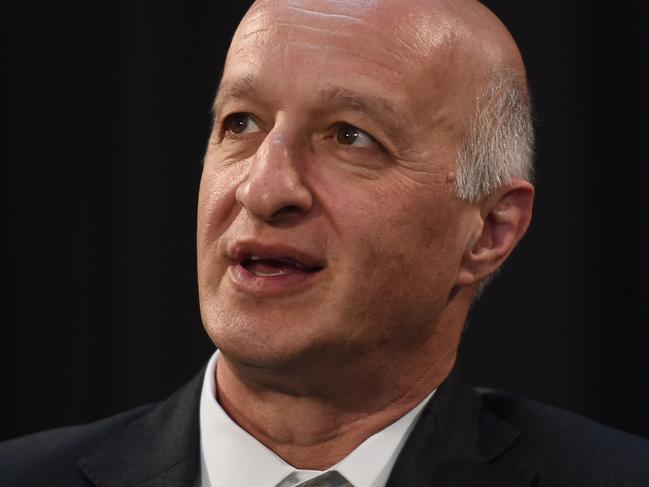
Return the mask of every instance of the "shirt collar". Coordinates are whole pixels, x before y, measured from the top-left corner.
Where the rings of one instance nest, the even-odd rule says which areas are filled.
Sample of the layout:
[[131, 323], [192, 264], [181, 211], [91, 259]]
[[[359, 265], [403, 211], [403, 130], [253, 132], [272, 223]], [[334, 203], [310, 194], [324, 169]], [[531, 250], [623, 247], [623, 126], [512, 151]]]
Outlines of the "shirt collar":
[[[234, 422], [222, 408], [216, 399], [215, 370], [219, 354], [217, 350], [208, 363], [203, 383], [200, 404], [201, 486], [206, 487], [226, 486], [231, 487], [274, 487], [296, 470], [268, 448]], [[356, 487], [383, 487], [386, 483], [395, 461], [425, 404], [430, 400], [435, 391], [432, 391], [425, 399], [398, 420], [367, 439], [350, 454], [328, 470], [336, 470]], [[310, 471], [297, 471], [310, 477], [319, 473]]]

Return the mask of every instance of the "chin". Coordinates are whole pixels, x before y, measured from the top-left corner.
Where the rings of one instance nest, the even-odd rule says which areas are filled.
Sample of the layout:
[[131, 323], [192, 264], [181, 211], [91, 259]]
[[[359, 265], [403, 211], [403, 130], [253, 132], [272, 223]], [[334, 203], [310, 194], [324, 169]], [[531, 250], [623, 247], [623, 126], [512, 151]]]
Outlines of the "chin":
[[269, 316], [270, 313], [264, 313], [265, 317], [252, 314], [238, 314], [222, 310], [207, 314], [213, 316], [204, 316], [203, 321], [207, 334], [219, 350], [231, 361], [254, 368], [277, 368], [288, 367], [313, 358], [315, 353], [321, 352], [325, 347], [322, 338], [318, 339], [314, 331], [322, 328], [320, 324], [312, 323], [303, 319], [297, 324], [301, 317], [281, 316]]

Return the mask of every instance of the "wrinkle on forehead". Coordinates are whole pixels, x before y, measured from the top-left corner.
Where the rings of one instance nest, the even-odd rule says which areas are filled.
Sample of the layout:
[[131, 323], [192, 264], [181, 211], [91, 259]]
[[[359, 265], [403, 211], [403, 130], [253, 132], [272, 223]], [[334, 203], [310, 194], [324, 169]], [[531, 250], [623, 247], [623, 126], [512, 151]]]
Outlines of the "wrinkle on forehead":
[[381, 68], [388, 73], [394, 78], [398, 80], [403, 78], [403, 73], [395, 68], [395, 66], [386, 62], [382, 62], [360, 54], [345, 52], [338, 48], [333, 46], [325, 46], [318, 44], [311, 44], [303, 42], [287, 42], [286, 45], [287, 49], [293, 47], [300, 49], [307, 48], [313, 49], [315, 53], [323, 51], [336, 51], [343, 52], [347, 56], [357, 58], [367, 62], [371, 62], [376, 66]]
[[352, 23], [363, 23], [364, 20], [354, 16], [346, 14], [332, 13], [325, 12], [288, 5], [286, 8], [295, 11], [299, 13], [325, 17], [325, 18], [329, 19], [335, 19], [341, 21], [348, 21]]
[[260, 7], [276, 5], [280, 3], [284, 6], [303, 11], [305, 13], [311, 13], [317, 15], [340, 15], [354, 17], [358, 17], [353, 13], [362, 13], [378, 7], [381, 2], [380, 0], [279, 0], [257, 0], [251, 9], [253, 10]]
[[[320, 19], [326, 21], [336, 21], [340, 23], [355, 24], [362, 24], [368, 22], [361, 17], [350, 13], [336, 12], [327, 12], [295, 5], [289, 2], [283, 5], [269, 5], [273, 2], [256, 2], [243, 19], [247, 22], [254, 22], [266, 17], [271, 8], [284, 10], [290, 15], [282, 17], [298, 17], [316, 19]], [[261, 7], [268, 5], [268, 8]]]
[[[288, 32], [283, 43], [285, 49], [298, 48], [307, 48], [312, 49], [316, 52], [321, 51], [339, 51], [345, 55], [355, 57], [371, 62], [388, 70], [398, 78], [402, 78], [402, 73], [397, 69], [397, 65], [389, 61], [403, 59], [404, 52], [401, 46], [390, 43], [386, 44], [377, 43], [375, 37], [370, 35], [364, 35], [360, 32], [353, 30], [337, 29], [325, 24], [321, 26], [315, 26], [283, 21], [273, 22], [272, 27], [262, 23], [256, 28], [243, 30], [232, 47], [231, 54], [238, 54], [249, 49], [257, 49], [269, 43], [276, 43], [277, 39], [273, 35], [282, 27], [286, 27]], [[308, 40], [299, 38], [300, 33], [329, 36], [327, 43], [319, 43], [313, 39]], [[350, 45], [360, 46], [362, 44], [371, 47], [372, 59], [362, 49], [350, 49]], [[330, 42], [336, 39], [336, 43]]]

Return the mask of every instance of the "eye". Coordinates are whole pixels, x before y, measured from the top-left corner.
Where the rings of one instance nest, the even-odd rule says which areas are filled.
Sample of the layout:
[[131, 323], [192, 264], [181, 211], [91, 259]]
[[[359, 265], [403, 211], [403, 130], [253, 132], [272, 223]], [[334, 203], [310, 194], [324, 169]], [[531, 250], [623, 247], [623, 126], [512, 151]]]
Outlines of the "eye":
[[258, 132], [260, 128], [249, 113], [236, 113], [225, 118], [224, 127], [225, 132], [229, 132], [235, 134], [241, 134]]
[[337, 128], [336, 137], [337, 142], [343, 145], [358, 147], [368, 147], [376, 144], [373, 138], [362, 130], [354, 126], [347, 124], [342, 124]]

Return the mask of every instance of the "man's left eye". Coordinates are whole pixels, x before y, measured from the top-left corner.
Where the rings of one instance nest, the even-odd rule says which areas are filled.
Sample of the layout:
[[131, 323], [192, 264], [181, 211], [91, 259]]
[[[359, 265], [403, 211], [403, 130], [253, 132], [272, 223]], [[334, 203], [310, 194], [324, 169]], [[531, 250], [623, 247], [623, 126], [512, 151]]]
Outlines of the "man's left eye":
[[337, 142], [343, 145], [347, 145], [357, 147], [368, 147], [376, 143], [373, 138], [362, 130], [354, 126], [347, 124], [342, 124], [337, 128], [336, 137]]

